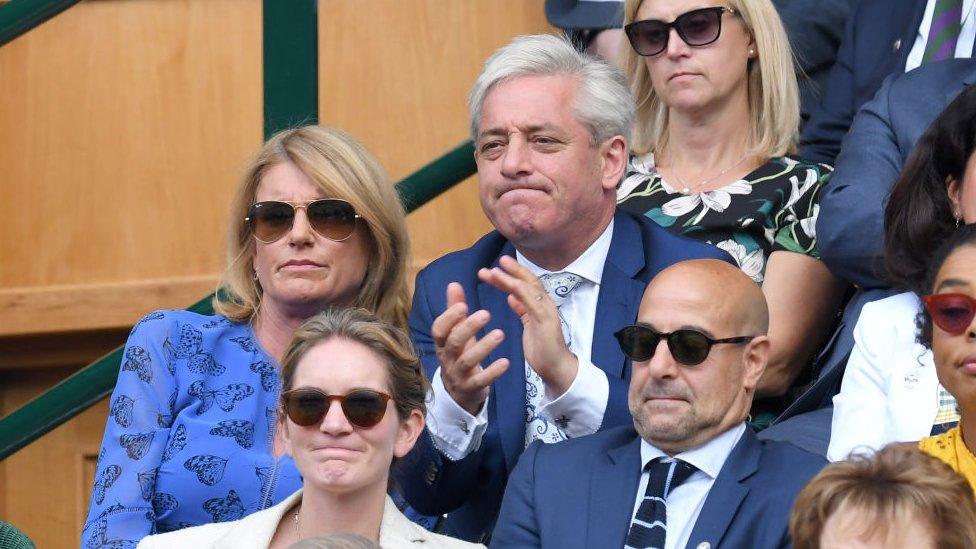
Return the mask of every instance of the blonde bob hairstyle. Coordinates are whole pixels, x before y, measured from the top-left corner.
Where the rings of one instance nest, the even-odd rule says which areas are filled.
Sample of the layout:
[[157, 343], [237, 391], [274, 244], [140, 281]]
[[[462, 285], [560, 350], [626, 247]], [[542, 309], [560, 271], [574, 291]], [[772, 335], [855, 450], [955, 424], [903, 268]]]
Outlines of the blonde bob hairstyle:
[[245, 218], [255, 199], [257, 188], [265, 175], [274, 165], [290, 162], [320, 188], [324, 197], [341, 199], [350, 202], [367, 228], [370, 251], [370, 262], [356, 300], [350, 305], [373, 311], [384, 321], [405, 329], [409, 300], [409, 290], [406, 276], [409, 256], [409, 243], [404, 211], [394, 187], [377, 161], [360, 143], [341, 130], [322, 126], [305, 126], [279, 132], [270, 138], [254, 157], [244, 175], [232, 203], [226, 253], [227, 265], [220, 283], [226, 295], [215, 296], [213, 303], [216, 312], [236, 322], [248, 321], [258, 312], [263, 292], [254, 275], [255, 240]]
[[893, 534], [889, 529], [911, 521], [924, 523], [935, 538], [935, 547], [942, 549], [969, 549], [976, 543], [976, 501], [968, 481], [938, 459], [921, 452], [914, 443], [892, 443], [873, 455], [856, 454], [847, 460], [830, 464], [811, 480], [798, 495], [790, 519], [789, 526], [794, 548], [799, 549], [817, 549], [825, 526], [832, 515], [856, 517], [860, 527], [856, 535], [863, 541], [876, 536], [886, 538]]
[[[768, 0], [728, 0], [728, 4], [735, 9], [756, 44], [757, 57], [748, 63], [748, 91], [751, 125], [750, 148], [748, 154], [765, 158], [777, 157], [796, 152], [800, 116], [799, 95], [793, 55], [786, 32], [774, 5]], [[638, 156], [666, 147], [668, 136], [668, 110], [654, 90], [646, 63], [629, 45], [626, 49], [624, 70], [630, 80], [631, 90], [637, 104], [636, 121], [632, 149]], [[626, 0], [624, 25], [634, 21], [643, 0]]]

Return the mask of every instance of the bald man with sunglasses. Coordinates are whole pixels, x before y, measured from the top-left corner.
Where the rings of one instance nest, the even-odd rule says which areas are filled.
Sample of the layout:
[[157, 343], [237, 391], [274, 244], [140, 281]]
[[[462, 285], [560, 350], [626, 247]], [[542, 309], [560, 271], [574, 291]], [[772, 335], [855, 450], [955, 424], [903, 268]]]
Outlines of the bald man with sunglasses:
[[759, 441], [746, 423], [756, 386], [765, 368], [769, 349], [767, 305], [760, 289], [737, 268], [717, 260], [684, 261], [662, 271], [649, 284], [641, 301], [636, 323], [615, 333], [621, 349], [632, 361], [632, 375], [627, 399], [634, 424], [607, 430], [591, 436], [550, 445], [533, 444], [524, 452], [508, 483], [492, 546], [509, 548], [530, 547], [636, 547], [691, 548], [728, 547], [770, 548], [788, 546], [788, 518], [794, 499], [805, 483], [827, 463], [824, 459], [786, 443]]

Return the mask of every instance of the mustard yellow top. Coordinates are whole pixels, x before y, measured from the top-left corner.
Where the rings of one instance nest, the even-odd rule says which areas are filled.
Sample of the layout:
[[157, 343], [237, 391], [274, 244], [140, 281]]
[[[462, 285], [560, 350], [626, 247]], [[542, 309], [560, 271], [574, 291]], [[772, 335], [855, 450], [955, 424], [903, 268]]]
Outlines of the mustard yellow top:
[[957, 426], [940, 435], [924, 438], [919, 443], [920, 450], [939, 459], [947, 464], [966, 479], [976, 493], [976, 457], [964, 444], [960, 428]]

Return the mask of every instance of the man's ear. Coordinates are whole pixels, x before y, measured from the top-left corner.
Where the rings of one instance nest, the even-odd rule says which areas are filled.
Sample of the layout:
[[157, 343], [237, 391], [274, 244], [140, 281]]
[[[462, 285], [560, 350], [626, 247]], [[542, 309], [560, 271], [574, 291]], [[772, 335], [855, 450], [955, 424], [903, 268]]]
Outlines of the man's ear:
[[766, 368], [769, 356], [770, 342], [768, 336], [762, 335], [754, 338], [747, 344], [743, 352], [743, 384], [745, 388], [754, 391], [757, 386]]
[[394, 447], [394, 456], [398, 458], [404, 457], [413, 447], [423, 430], [425, 423], [423, 414], [418, 410], [414, 409], [406, 419], [400, 422], [398, 430], [397, 437]]
[[616, 190], [625, 173], [628, 161], [628, 148], [626, 140], [621, 136], [617, 135], [605, 141], [600, 147], [600, 152], [602, 163], [602, 185], [605, 190]]

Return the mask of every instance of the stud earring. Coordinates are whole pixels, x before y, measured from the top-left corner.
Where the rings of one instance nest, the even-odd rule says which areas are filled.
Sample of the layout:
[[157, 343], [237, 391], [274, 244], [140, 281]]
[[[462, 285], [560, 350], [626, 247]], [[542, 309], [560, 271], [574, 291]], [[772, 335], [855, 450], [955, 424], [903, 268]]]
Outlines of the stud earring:
[[750, 48], [748, 52], [749, 56], [750, 57], [754, 57], [756, 53], [755, 50]]

